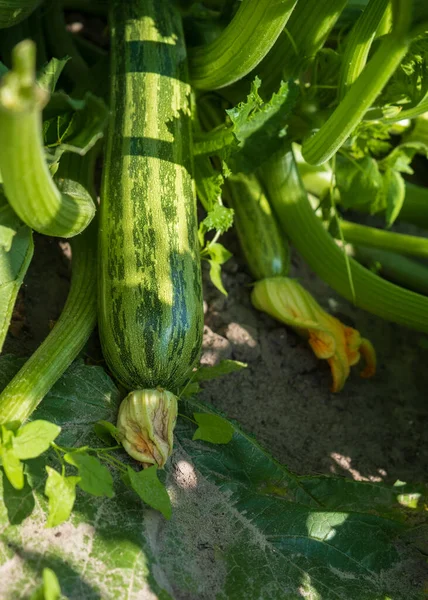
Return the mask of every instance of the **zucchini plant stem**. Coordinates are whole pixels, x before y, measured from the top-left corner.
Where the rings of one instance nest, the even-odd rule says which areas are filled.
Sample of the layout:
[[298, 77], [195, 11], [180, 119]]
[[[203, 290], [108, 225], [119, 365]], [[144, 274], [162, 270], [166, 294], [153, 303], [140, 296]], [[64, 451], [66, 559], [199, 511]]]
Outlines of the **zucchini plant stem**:
[[360, 17], [356, 22], [347, 40], [342, 59], [339, 81], [339, 100], [343, 98], [349, 88], [358, 77], [365, 66], [372, 43], [375, 38], [378, 29], [389, 7], [389, 0], [370, 0]]
[[314, 212], [309, 202], [307, 194], [299, 175], [293, 153], [289, 151], [285, 156], [278, 155], [265, 166], [262, 173], [270, 201], [284, 232], [307, 263], [321, 278], [347, 300], [354, 301], [346, 265], [348, 259], [355, 292], [355, 305], [383, 318], [420, 331], [428, 332], [428, 298], [402, 288], [382, 279], [365, 268], [351, 258], [345, 256], [344, 251], [335, 242]]
[[288, 20], [298, 0], [243, 0], [235, 16], [218, 38], [207, 44], [190, 50], [189, 61], [190, 76], [193, 84], [196, 88], [207, 90], [222, 88], [242, 78], [258, 65], [274, 44]]
[[35, 80], [35, 43], [26, 39], [13, 49], [13, 69], [4, 76], [0, 88], [0, 167], [5, 193], [10, 204], [23, 222], [39, 233], [53, 236], [72, 237], [84, 230], [95, 214], [95, 205], [89, 193], [77, 183], [70, 188], [66, 179], [58, 179], [58, 186], [54, 183], [45, 158], [42, 128], [42, 110], [47, 98], [47, 93], [38, 86]]
[[356, 80], [351, 86], [342, 101], [317, 133], [304, 142], [302, 149], [303, 158], [310, 164], [319, 165], [330, 159], [341, 147], [355, 128], [361, 121], [368, 110], [382, 90], [403, 59], [408, 49], [410, 41], [407, 36], [392, 33], [384, 38], [377, 51]]
[[344, 220], [340, 220], [340, 227], [347, 242], [354, 244], [361, 244], [370, 247], [394, 251], [403, 254], [421, 257], [428, 258], [428, 239], [426, 238], [403, 234], [358, 224]]
[[428, 267], [413, 260], [394, 252], [373, 248], [358, 244], [354, 246], [354, 253], [357, 260], [369, 266], [374, 265], [378, 266], [379, 272], [382, 276], [418, 293], [428, 295]]
[[317, 52], [324, 44], [329, 34], [346, 5], [346, 0], [299, 0], [285, 28], [272, 49], [261, 63], [257, 69], [262, 81], [261, 93], [267, 97], [277, 90], [281, 81], [295, 77], [307, 67]]
[[[28, 419], [43, 398], [83, 348], [96, 323], [96, 225], [94, 221], [82, 234], [72, 240], [72, 275], [70, 291], [64, 308], [56, 324], [43, 342], [6, 387], [0, 395], [0, 424], [15, 420], [22, 423]], [[86, 178], [93, 176], [93, 168], [97, 149], [92, 149], [84, 158], [74, 155], [64, 156], [61, 168], [67, 171], [67, 177], [75, 179], [83, 179], [90, 190], [93, 183]]]

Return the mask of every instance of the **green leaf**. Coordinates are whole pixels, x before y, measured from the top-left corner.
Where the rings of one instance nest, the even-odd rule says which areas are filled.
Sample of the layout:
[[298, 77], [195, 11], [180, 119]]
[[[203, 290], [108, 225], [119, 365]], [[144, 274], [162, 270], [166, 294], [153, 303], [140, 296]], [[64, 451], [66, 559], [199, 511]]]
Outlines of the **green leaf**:
[[38, 85], [48, 92], [53, 93], [56, 87], [57, 82], [65, 66], [70, 59], [71, 61], [71, 57], [65, 57], [61, 59], [53, 58], [47, 63], [43, 66], [39, 74], [37, 79]]
[[137, 473], [128, 466], [127, 472], [132, 488], [144, 502], [156, 510], [160, 511], [165, 518], [170, 520], [172, 512], [171, 501], [164, 485], [159, 481], [156, 466], [152, 466], [142, 470]]
[[[424, 597], [422, 588], [426, 570], [426, 561], [420, 553], [425, 520], [423, 508], [427, 501], [420, 485], [395, 486], [326, 476], [298, 477], [276, 461], [233, 423], [234, 436], [229, 444], [211, 445], [193, 439], [195, 424], [180, 418], [175, 429], [175, 451], [165, 468], [166, 483], [173, 507], [173, 517], [167, 522], [159, 512], [144, 509], [136, 493], [122, 484], [119, 476], [115, 476], [115, 497], [108, 499], [79, 493], [70, 519], [50, 533], [43, 528], [49, 503], [42, 493], [46, 474], [42, 457], [27, 462], [26, 470], [36, 501], [33, 512], [19, 527], [9, 524], [7, 508], [0, 501], [0, 564], [2, 571], [1, 593], [6, 598], [20, 598], [25, 590], [34, 590], [34, 581], [42, 566], [52, 568], [58, 576], [64, 596], [72, 598], [122, 598], [125, 591], [129, 598], [152, 596], [161, 600], [189, 599], [198, 600], [207, 594], [207, 572], [213, 596], [219, 599], [256, 600], [299, 599], [303, 595], [324, 600], [418, 600]], [[61, 437], [69, 427], [74, 434], [79, 431], [79, 444], [92, 445], [94, 421], [114, 418], [104, 414], [105, 406], [109, 410], [114, 387], [108, 376], [98, 377], [100, 369], [79, 364], [57, 388], [56, 398], [50, 398], [52, 412], [57, 399], [61, 411], [57, 422], [62, 428]], [[193, 400], [180, 400], [180, 413], [193, 420], [193, 412], [216, 414], [213, 409]], [[15, 361], [9, 357], [0, 357], [0, 379], [4, 384], [14, 373]], [[83, 419], [73, 428], [84, 408], [82, 403], [75, 412], [74, 402], [78, 403], [81, 391], [91, 415], [84, 430]], [[66, 395], [65, 384], [73, 387], [73, 394]]]
[[215, 287], [222, 293], [227, 296], [227, 292], [223, 284], [221, 277], [221, 265], [217, 262], [213, 260], [208, 260], [210, 267], [209, 275], [212, 282]]
[[100, 439], [108, 445], [111, 445], [112, 441], [115, 441], [120, 444], [121, 437], [117, 428], [113, 423], [103, 420], [101, 420], [94, 424], [94, 431], [98, 438]]
[[68, 520], [74, 505], [76, 496], [76, 486], [81, 478], [75, 476], [67, 477], [62, 475], [50, 467], [46, 466], [48, 476], [45, 487], [45, 493], [49, 500], [48, 517], [46, 527], [54, 527]]
[[109, 470], [97, 458], [86, 453], [86, 452], [77, 451], [65, 454], [64, 458], [67, 463], [74, 466], [78, 469], [79, 480], [78, 485], [86, 492], [95, 496], [106, 496], [110, 498], [114, 496], [113, 487], [113, 480]]
[[220, 265], [224, 264], [228, 260], [232, 257], [232, 253], [227, 250], [222, 244], [216, 243], [211, 243], [204, 249], [204, 253], [206, 252], [210, 257], [214, 261]]
[[4, 446], [0, 448], [0, 457], [4, 471], [11, 485], [17, 490], [22, 490], [24, 486], [24, 475], [23, 464], [15, 454], [13, 449], [10, 447]]
[[230, 442], [233, 436], [234, 430], [232, 425], [225, 419], [217, 415], [205, 413], [195, 413], [193, 415], [199, 426], [195, 432], [192, 439], [195, 440], [201, 440], [213, 443], [214, 444], [226, 444]]
[[[82, 360], [78, 360], [73, 363], [62, 377], [53, 387], [33, 414], [33, 419], [42, 419], [55, 423], [61, 427], [61, 432], [56, 443], [67, 447], [87, 445], [94, 446], [97, 439], [93, 431], [94, 424], [100, 420], [115, 420], [121, 397], [120, 393], [102, 368], [95, 366], [86, 366]], [[0, 371], [0, 384], [1, 382], [1, 369]]]
[[8, 330], [17, 295], [33, 255], [33, 242], [31, 229], [23, 225], [7, 202], [0, 187], [0, 353]]
[[419, 153], [427, 156], [428, 148], [424, 143], [415, 141], [413, 142], [407, 142], [397, 146], [383, 159], [379, 163], [379, 167], [384, 170], [392, 169], [407, 174], [413, 174], [413, 170], [410, 166], [415, 154]]
[[216, 230], [217, 232], [222, 233], [226, 232], [232, 226], [234, 213], [233, 209], [231, 209], [219, 204], [217, 204], [213, 209], [209, 211], [207, 216], [202, 222], [205, 227], [206, 231]]
[[49, 162], [57, 162], [65, 151], [85, 155], [104, 134], [104, 130], [107, 124], [108, 116], [108, 108], [101, 99], [88, 92], [82, 101], [69, 100], [67, 96], [61, 95], [56, 107], [54, 108], [52, 99], [48, 107], [50, 113], [57, 113], [47, 119], [45, 113], [44, 131], [45, 143], [47, 147]]
[[55, 440], [61, 431], [60, 427], [50, 422], [42, 420], [35, 420], [21, 427], [17, 432], [12, 441], [15, 455], [22, 460], [34, 458], [45, 452], [49, 448], [51, 443]]
[[210, 277], [212, 282], [223, 294], [228, 295], [223, 285], [221, 277], [221, 265], [225, 263], [232, 255], [225, 247], [218, 243], [210, 243], [201, 251], [201, 257], [207, 260], [210, 265]]
[[0, 473], [0, 479], [2, 484], [0, 487], [0, 496], [3, 500], [5, 508], [7, 512], [7, 517], [10, 524], [15, 525], [19, 524], [31, 514], [35, 505], [34, 495], [27, 481], [25, 480], [24, 485], [21, 489], [17, 489], [12, 486], [7, 477]]
[[370, 206], [370, 212], [374, 213], [384, 208], [384, 183], [376, 160], [368, 156], [365, 157], [360, 160], [352, 160], [338, 156], [336, 162], [336, 180], [337, 186], [340, 192], [341, 205], [345, 208], [366, 205]]
[[224, 179], [222, 175], [214, 169], [209, 158], [205, 156], [200, 156], [195, 158], [195, 178], [197, 194], [200, 201], [207, 212], [211, 211], [216, 206], [221, 204], [222, 188], [224, 181]]
[[227, 359], [225, 360], [221, 360], [219, 364], [211, 367], [205, 366], [200, 366], [191, 379], [195, 382], [206, 381], [210, 380], [227, 375], [234, 372], [239, 371], [247, 367], [247, 364], [242, 362]]
[[298, 86], [292, 82], [282, 82], [278, 91], [273, 94], [269, 102], [264, 102], [258, 92], [261, 82], [256, 76], [246, 101], [239, 104], [235, 107], [226, 111], [233, 125], [233, 132], [238, 142], [238, 151], [231, 154], [226, 160], [228, 165], [234, 173], [241, 172], [253, 172], [276, 153], [285, 148], [288, 143], [286, 136], [287, 123], [298, 96]]
[[41, 587], [31, 596], [30, 600], [59, 600], [61, 597], [61, 589], [59, 584], [58, 579], [54, 571], [48, 568], [44, 568], [42, 578], [43, 576], [43, 582]]
[[395, 222], [402, 208], [405, 198], [405, 183], [403, 178], [399, 172], [390, 168], [388, 168], [383, 175], [385, 200], [386, 202], [386, 224], [388, 228]]

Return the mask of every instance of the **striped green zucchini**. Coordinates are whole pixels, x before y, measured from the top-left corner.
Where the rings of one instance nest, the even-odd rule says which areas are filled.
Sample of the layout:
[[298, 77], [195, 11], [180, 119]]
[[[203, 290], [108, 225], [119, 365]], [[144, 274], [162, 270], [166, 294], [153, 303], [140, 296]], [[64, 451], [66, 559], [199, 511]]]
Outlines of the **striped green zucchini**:
[[278, 276], [287, 276], [289, 268], [289, 254], [288, 245], [284, 235], [280, 231], [265, 193], [258, 179], [253, 175], [238, 174], [227, 178], [224, 185], [224, 195], [229, 206], [234, 209], [235, 215], [234, 222], [241, 248], [249, 268], [256, 280]]
[[112, 372], [125, 387], [131, 390], [161, 386], [174, 392], [188, 377], [200, 353], [203, 325], [202, 290], [197, 230], [196, 199], [193, 175], [190, 98], [184, 42], [180, 15], [170, 0], [112, 0], [110, 10], [112, 51], [111, 86], [111, 105], [112, 119], [108, 135], [102, 186], [99, 240], [99, 329], [104, 355]]

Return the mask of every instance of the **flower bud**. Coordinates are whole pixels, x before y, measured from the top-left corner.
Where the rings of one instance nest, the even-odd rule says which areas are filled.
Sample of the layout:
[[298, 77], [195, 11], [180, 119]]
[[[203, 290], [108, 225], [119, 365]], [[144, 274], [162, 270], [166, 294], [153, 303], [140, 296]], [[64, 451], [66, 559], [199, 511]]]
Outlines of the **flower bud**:
[[138, 390], [130, 393], [122, 402], [119, 411], [117, 425], [123, 446], [129, 455], [141, 463], [152, 464], [163, 467], [173, 450], [173, 432], [176, 422], [178, 409], [176, 396], [165, 390], [158, 388], [156, 389]]

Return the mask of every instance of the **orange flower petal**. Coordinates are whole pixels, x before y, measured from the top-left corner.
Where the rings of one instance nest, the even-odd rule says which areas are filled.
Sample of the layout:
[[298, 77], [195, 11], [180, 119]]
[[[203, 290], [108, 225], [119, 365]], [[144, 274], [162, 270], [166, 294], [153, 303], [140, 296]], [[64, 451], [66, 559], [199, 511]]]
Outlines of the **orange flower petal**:
[[360, 372], [360, 376], [364, 378], [369, 378], [375, 375], [376, 371], [377, 362], [375, 349], [370, 341], [366, 338], [362, 338], [360, 348], [360, 352], [364, 359], [366, 364], [365, 368]]
[[314, 330], [309, 330], [309, 339], [308, 341], [317, 358], [322, 359], [326, 359], [330, 358], [334, 355], [336, 348], [336, 343], [334, 337], [329, 333], [324, 331]]
[[348, 364], [342, 361], [337, 355], [327, 360], [329, 364], [331, 370], [333, 381], [331, 388], [330, 387], [331, 392], [336, 393], [342, 390], [350, 372], [350, 368]]

